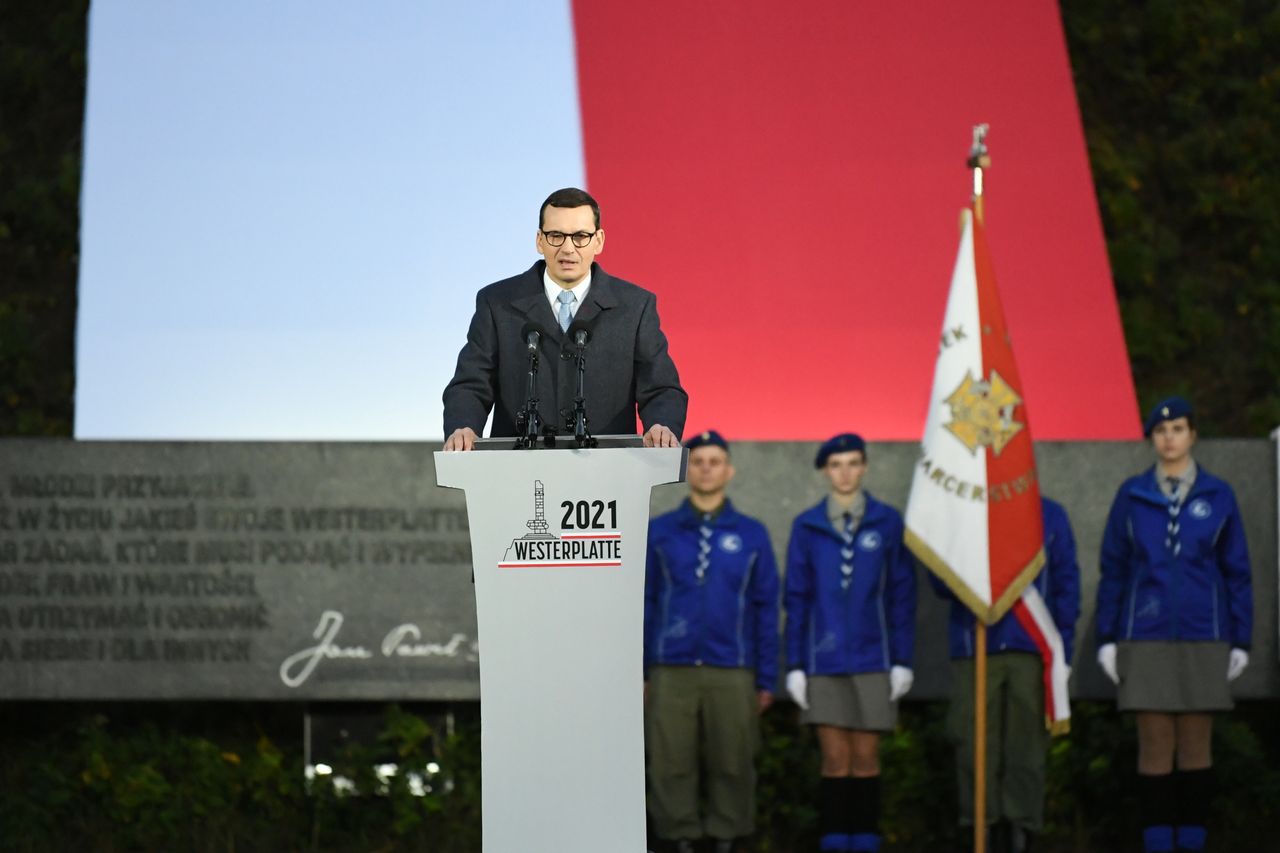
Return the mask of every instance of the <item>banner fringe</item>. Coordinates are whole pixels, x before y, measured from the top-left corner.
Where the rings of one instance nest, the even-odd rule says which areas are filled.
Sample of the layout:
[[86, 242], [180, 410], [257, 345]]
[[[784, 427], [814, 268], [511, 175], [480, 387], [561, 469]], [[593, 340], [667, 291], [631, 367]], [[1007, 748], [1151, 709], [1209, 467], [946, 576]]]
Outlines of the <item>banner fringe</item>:
[[978, 598], [946, 561], [939, 555], [917, 534], [909, 528], [905, 530], [904, 540], [908, 547], [920, 562], [941, 579], [956, 597], [961, 601], [986, 625], [992, 625], [1005, 615], [1045, 565], [1046, 555], [1042, 545], [1030, 561], [1024, 566], [999, 599], [989, 606]]

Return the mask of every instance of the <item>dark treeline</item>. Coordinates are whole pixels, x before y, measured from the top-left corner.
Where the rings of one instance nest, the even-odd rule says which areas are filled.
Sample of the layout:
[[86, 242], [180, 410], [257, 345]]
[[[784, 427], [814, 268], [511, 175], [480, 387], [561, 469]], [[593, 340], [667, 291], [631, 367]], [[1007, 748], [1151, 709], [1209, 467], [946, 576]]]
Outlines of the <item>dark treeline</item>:
[[62, 0], [53, 4], [32, 0], [0, 0], [0, 185], [0, 436], [70, 436], [73, 428], [74, 374], [80, 192], [86, 77], [87, 0]]
[[1144, 411], [1162, 397], [1178, 391], [1197, 403], [1201, 433], [1220, 436], [1261, 436], [1280, 423], [1280, 129], [1280, 6], [1270, 0], [1157, 0], [1129, 4], [1092, 0], [1065, 0], [1063, 18], [1134, 379]]

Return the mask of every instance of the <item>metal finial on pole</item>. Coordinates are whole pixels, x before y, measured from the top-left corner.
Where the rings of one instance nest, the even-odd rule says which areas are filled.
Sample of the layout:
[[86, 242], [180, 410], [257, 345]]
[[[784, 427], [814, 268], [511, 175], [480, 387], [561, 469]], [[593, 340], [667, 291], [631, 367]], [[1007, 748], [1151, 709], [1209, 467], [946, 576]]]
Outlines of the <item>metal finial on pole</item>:
[[986, 122], [973, 127], [973, 138], [967, 162], [968, 168], [973, 169], [973, 197], [975, 214], [981, 223], [983, 216], [982, 203], [983, 191], [983, 171], [991, 166], [991, 161], [986, 143], [986, 137], [990, 127]]

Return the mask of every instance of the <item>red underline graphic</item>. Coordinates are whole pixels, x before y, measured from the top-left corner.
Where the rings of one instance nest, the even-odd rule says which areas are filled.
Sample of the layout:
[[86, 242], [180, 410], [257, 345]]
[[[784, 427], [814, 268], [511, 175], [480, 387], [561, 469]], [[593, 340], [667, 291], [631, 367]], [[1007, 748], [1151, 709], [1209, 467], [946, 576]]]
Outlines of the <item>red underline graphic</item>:
[[621, 539], [621, 533], [612, 533], [610, 534], [595, 534], [573, 535], [563, 535], [560, 539], [567, 540], [614, 540]]
[[619, 567], [622, 565], [621, 561], [612, 561], [610, 562], [582, 562], [576, 563], [554, 562], [524, 563], [506, 562], [497, 564], [499, 568], [546, 568], [569, 567]]

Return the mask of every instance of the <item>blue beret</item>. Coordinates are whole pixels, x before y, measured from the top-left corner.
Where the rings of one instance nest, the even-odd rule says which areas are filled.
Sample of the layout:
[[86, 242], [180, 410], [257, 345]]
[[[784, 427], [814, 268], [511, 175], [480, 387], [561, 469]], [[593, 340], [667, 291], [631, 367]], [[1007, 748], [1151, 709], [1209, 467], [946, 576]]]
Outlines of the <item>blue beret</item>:
[[689, 450], [693, 450], [700, 447], [709, 445], [719, 447], [728, 452], [729, 448], [727, 441], [717, 431], [711, 430], [701, 433], [687, 440], [684, 446]]
[[856, 451], [861, 451], [865, 456], [866, 450], [865, 443], [862, 437], [853, 433], [843, 433], [835, 436], [823, 443], [818, 450], [815, 460], [815, 469], [824, 467], [828, 459], [832, 454]]
[[1183, 417], [1189, 417], [1194, 413], [1191, 404], [1185, 399], [1179, 396], [1174, 396], [1165, 399], [1156, 404], [1148, 415], [1144, 424], [1144, 436], [1149, 437], [1157, 425], [1165, 421], [1177, 419]]

